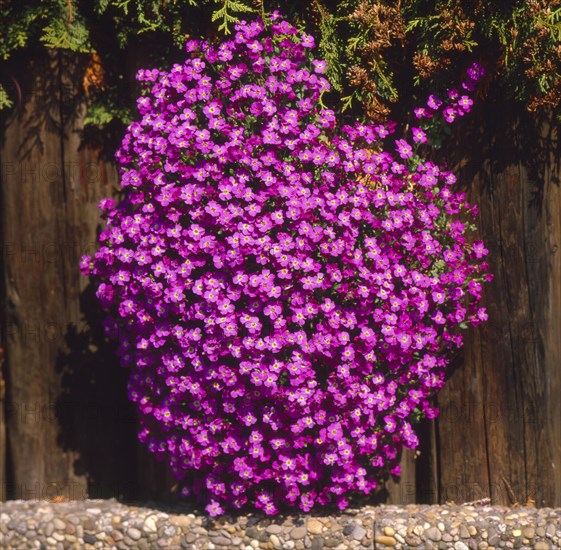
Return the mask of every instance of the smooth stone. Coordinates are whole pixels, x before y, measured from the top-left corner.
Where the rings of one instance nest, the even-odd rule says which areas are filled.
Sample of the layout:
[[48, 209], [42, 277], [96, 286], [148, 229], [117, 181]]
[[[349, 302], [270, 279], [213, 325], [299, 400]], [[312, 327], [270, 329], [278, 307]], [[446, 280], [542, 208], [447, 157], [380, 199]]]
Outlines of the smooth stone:
[[282, 544], [280, 540], [277, 535], [273, 533], [270, 537], [270, 541], [274, 548], [278, 550], [282, 549]]
[[525, 527], [522, 532], [523, 536], [527, 539], [533, 539], [535, 535], [535, 529], [531, 527]]
[[184, 515], [179, 515], [177, 516], [173, 516], [169, 518], [169, 522], [173, 525], [180, 527], [188, 527], [192, 526], [194, 522], [191, 520], [194, 519]]
[[91, 518], [85, 518], [82, 524], [83, 528], [91, 531], [95, 531], [96, 529], [96, 525], [95, 521]]
[[547, 525], [546, 530], [546, 534], [549, 538], [553, 538], [554, 535], [556, 530], [555, 525], [552, 523], [551, 523]]
[[383, 531], [386, 536], [392, 536], [395, 534], [395, 530], [391, 527], [389, 526], [385, 526], [387, 527], [384, 527]]
[[157, 517], [153, 515], [151, 515], [146, 518], [144, 522], [143, 530], [146, 532], [151, 533], [156, 533], [157, 531]]
[[231, 539], [228, 538], [223, 536], [214, 536], [216, 537], [211, 537], [211, 542], [219, 546], [229, 546], [231, 543]]
[[405, 536], [405, 542], [407, 545], [415, 547], [415, 546], [419, 546], [422, 542], [420, 538], [416, 535], [412, 533]]
[[315, 537], [311, 544], [311, 549], [314, 550], [322, 550], [324, 547], [324, 541], [323, 537], [319, 536]]
[[454, 544], [454, 549], [457, 550], [469, 550], [469, 547], [464, 543], [460, 541], [459, 541]]
[[366, 534], [366, 530], [361, 526], [357, 524], [353, 530], [351, 537], [355, 540], [359, 541], [363, 539], [364, 538]]
[[433, 541], [437, 542], [441, 541], [442, 537], [442, 533], [441, 532], [438, 528], [434, 527], [430, 527], [424, 531], [427, 538]]
[[140, 531], [134, 527], [132, 527], [127, 530], [127, 536], [128, 536], [133, 540], [138, 540], [140, 539], [142, 535]]
[[293, 550], [295, 547], [295, 542], [291, 540], [290, 540], [283, 543], [283, 550]]
[[268, 533], [277, 535], [282, 532], [282, 527], [276, 524], [272, 524], [268, 526], [267, 526], [265, 530]]
[[550, 550], [550, 547], [548, 543], [543, 541], [540, 541], [535, 544], [533, 548], [535, 550]]
[[306, 527], [308, 532], [315, 535], [319, 535], [322, 531], [324, 527], [322, 523], [317, 520], [317, 519], [312, 518], [307, 521]]
[[462, 523], [459, 527], [459, 534], [461, 538], [466, 539], [470, 537], [470, 534], [468, 528], [463, 524]]
[[92, 535], [88, 533], [86, 533], [83, 535], [83, 539], [85, 543], [92, 544], [92, 545], [96, 543], [97, 539]]
[[56, 530], [62, 530], [66, 528], [66, 524], [60, 519], [58, 518], [54, 518], [53, 520], [53, 524]]
[[302, 526], [301, 526], [293, 528], [290, 532], [290, 537], [294, 540], [298, 540], [303, 539], [306, 535], [306, 527]]
[[259, 538], [258, 537], [261, 532], [260, 530], [255, 527], [251, 526], [246, 531], [246, 536], [253, 539]]
[[165, 536], [173, 538], [174, 537], [178, 534], [176, 529], [175, 526], [174, 526], [168, 525], [170, 526], [165, 526], [164, 531]]
[[396, 540], [394, 537], [382, 535], [379, 535], [374, 538], [376, 544], [380, 544], [388, 546], [393, 546], [396, 544]]

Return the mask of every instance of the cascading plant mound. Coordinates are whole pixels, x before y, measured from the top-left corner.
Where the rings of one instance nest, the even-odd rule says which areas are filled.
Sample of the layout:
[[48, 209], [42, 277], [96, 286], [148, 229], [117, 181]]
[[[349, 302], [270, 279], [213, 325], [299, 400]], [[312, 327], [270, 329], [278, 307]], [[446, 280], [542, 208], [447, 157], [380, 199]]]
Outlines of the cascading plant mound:
[[398, 451], [419, 445], [413, 424], [437, 413], [429, 401], [442, 386], [450, 349], [461, 346], [461, 329], [487, 318], [478, 304], [487, 269], [483, 242], [467, 240], [475, 210], [454, 187], [455, 176], [416, 154], [427, 138], [423, 125], [443, 116], [448, 122], [470, 110], [470, 94], [483, 70], [474, 64], [460, 90], [451, 90], [443, 101], [433, 96], [416, 114], [419, 125], [401, 139], [392, 139], [393, 125], [338, 125], [334, 112], [323, 105], [321, 95], [329, 89], [324, 62], [311, 56], [314, 41], [274, 13], [267, 29], [261, 21], [238, 23], [234, 39], [217, 44], [188, 41], [186, 60], [167, 71], [142, 70], [137, 74], [146, 91], [138, 101], [139, 120], [130, 125], [116, 157], [120, 164], [122, 200], [102, 200], [106, 225], [96, 257], [82, 259], [82, 270], [97, 280], [97, 295], [108, 312], [107, 330], [119, 341], [121, 362], [130, 369], [129, 395], [141, 418], [140, 439], [158, 456], [166, 459], [186, 494], [203, 502], [212, 516], [247, 504], [272, 515], [282, 508], [297, 506], [303, 510], [334, 503], [344, 510], [353, 494], [373, 492], [383, 475], [399, 473]]

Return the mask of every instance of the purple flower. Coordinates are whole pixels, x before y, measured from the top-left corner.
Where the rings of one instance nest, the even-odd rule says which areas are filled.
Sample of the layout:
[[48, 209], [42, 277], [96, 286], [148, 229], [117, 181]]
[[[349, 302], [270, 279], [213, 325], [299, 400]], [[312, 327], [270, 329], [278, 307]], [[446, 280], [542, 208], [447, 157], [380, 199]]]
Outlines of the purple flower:
[[428, 139], [425, 133], [422, 129], [418, 128], [412, 128], [411, 130], [412, 134], [412, 138], [415, 143], [427, 143]]
[[410, 144], [408, 143], [403, 139], [398, 139], [400, 140], [396, 140], [396, 149], [398, 152], [401, 158], [404, 159], [410, 158], [413, 154], [412, 148]]
[[[168, 71], [139, 71], [145, 94], [138, 102], [139, 120], [131, 124], [116, 156], [121, 166], [122, 200], [100, 202], [106, 224], [96, 255], [80, 259], [80, 269], [97, 280], [97, 296], [107, 311], [106, 332], [119, 342], [120, 361], [130, 369], [129, 394], [140, 416], [140, 437], [152, 453], [167, 459], [185, 494], [202, 501], [211, 516], [248, 505], [275, 515], [283, 504], [306, 510], [333, 503], [343, 509], [355, 493], [370, 494], [387, 472], [397, 472], [397, 450], [419, 444], [412, 426], [418, 418], [437, 415], [429, 400], [442, 386], [449, 350], [461, 345], [460, 327], [485, 321], [486, 311], [478, 307], [487, 275], [482, 242], [468, 243], [469, 224], [458, 221], [477, 213], [454, 188], [455, 176], [416, 155], [405, 137], [396, 136], [395, 149], [380, 141], [398, 130], [396, 125], [347, 124], [339, 130], [334, 112], [321, 107], [320, 95], [330, 86], [322, 76], [327, 65], [310, 54], [315, 41], [273, 12], [269, 29], [259, 21], [237, 23], [234, 39], [215, 45], [191, 41], [187, 45], [188, 58]], [[451, 120], [469, 110], [471, 99], [454, 91], [414, 111], [422, 128], [412, 128], [412, 143], [430, 143], [422, 125], [432, 116]], [[471, 87], [483, 72], [475, 65], [465, 80]]]

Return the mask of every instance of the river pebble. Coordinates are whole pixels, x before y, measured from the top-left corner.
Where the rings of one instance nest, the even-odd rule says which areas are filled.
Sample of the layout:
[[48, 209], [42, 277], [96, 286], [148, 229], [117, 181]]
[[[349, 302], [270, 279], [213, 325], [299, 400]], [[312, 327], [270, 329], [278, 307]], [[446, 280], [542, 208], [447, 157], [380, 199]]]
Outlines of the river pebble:
[[183, 505], [157, 505], [153, 503], [126, 505], [112, 499], [54, 503], [43, 501], [11, 501], [0, 503], [0, 549], [41, 548], [128, 549], [147, 550], [160, 548], [202, 550], [278, 550], [367, 549], [424, 550], [430, 548], [437, 550], [497, 550], [504, 548], [531, 550], [561, 550], [561, 509], [543, 508], [509, 508], [487, 505], [477, 506], [391, 505], [367, 506], [331, 515], [289, 515], [279, 518], [262, 516], [255, 514], [210, 518]]

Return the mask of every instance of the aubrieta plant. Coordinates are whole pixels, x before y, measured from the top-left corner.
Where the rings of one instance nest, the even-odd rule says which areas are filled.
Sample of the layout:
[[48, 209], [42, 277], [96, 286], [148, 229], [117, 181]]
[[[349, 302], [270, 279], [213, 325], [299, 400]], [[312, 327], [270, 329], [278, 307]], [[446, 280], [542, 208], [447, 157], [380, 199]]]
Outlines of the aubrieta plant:
[[131, 369], [129, 396], [140, 412], [140, 439], [158, 456], [167, 460], [186, 494], [204, 503], [211, 516], [248, 505], [271, 515], [288, 506], [307, 510], [332, 503], [344, 510], [351, 495], [371, 493], [386, 474], [399, 474], [398, 451], [418, 446], [414, 423], [437, 414], [430, 401], [442, 386], [450, 349], [462, 345], [460, 330], [487, 318], [478, 304], [487, 269], [484, 244], [467, 240], [475, 210], [454, 187], [455, 176], [415, 153], [427, 140], [424, 125], [442, 116], [449, 121], [470, 111], [470, 94], [483, 70], [474, 64], [460, 91], [452, 90], [444, 100], [434, 97], [415, 113], [419, 124], [400, 140], [390, 137], [395, 127], [357, 123], [339, 128], [333, 111], [323, 106], [322, 94], [331, 88], [323, 75], [326, 64], [310, 55], [315, 41], [273, 13], [268, 29], [261, 21], [237, 23], [234, 39], [216, 45], [189, 40], [186, 61], [166, 71], [142, 70], [137, 75], [146, 91], [138, 101], [140, 120], [131, 124], [116, 156], [121, 166], [122, 201], [102, 200], [107, 225], [100, 238], [102, 245], [94, 258], [82, 258], [83, 271], [98, 280], [97, 296], [109, 311], [108, 332], [120, 342], [121, 363]]

